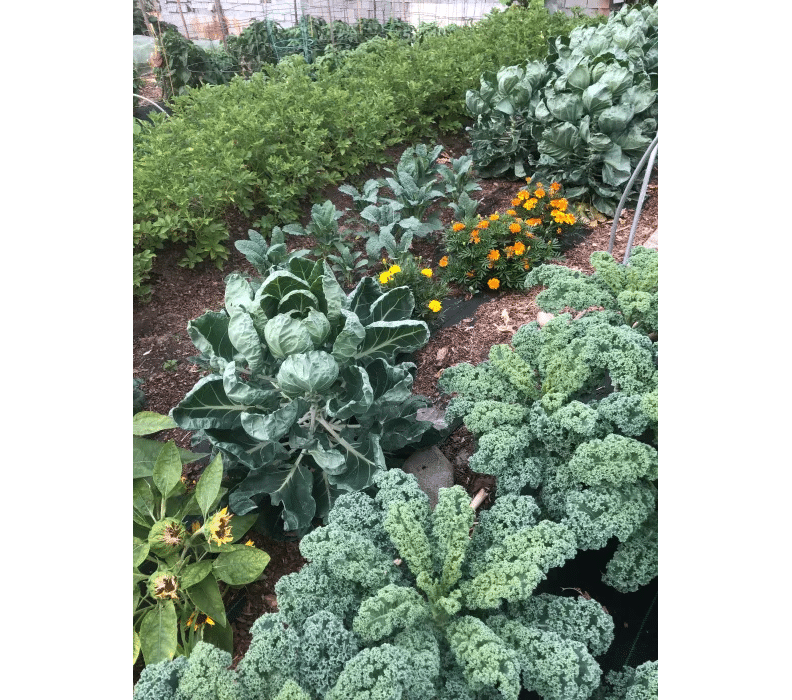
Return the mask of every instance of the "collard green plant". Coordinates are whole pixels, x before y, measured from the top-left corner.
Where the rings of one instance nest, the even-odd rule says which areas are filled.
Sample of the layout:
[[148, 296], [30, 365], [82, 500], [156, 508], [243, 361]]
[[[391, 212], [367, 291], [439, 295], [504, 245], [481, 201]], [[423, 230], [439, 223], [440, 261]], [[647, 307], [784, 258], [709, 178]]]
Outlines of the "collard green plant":
[[534, 495], [546, 516], [571, 528], [581, 549], [601, 549], [614, 537], [620, 542], [603, 580], [623, 592], [634, 591], [657, 576], [657, 346], [646, 335], [624, 324], [621, 315], [613, 311], [593, 311], [574, 321], [569, 313], [557, 316], [541, 327], [534, 321], [518, 329], [509, 345], [493, 345], [488, 360], [476, 366], [464, 363], [446, 369], [438, 380], [441, 390], [458, 394], [447, 406], [446, 421], [460, 417], [479, 442], [469, 464], [473, 470], [496, 475], [499, 493]]
[[565, 182], [570, 199], [586, 198], [595, 209], [612, 216], [629, 177], [657, 131], [657, 8], [650, 6], [631, 8], [627, 5], [598, 27], [578, 27], [567, 36], [556, 37], [546, 60], [509, 66], [483, 74], [479, 91], [467, 91], [466, 103], [469, 114], [476, 120], [471, 136], [474, 158], [481, 175], [498, 176], [509, 172], [520, 178], [530, 173], [541, 179], [555, 178]]
[[141, 655], [148, 666], [183, 655], [187, 657], [198, 641], [207, 641], [230, 652], [233, 640], [218, 582], [238, 587], [256, 580], [267, 565], [270, 556], [253, 546], [236, 543], [252, 525], [255, 518], [239, 518], [217, 507], [226, 490], [220, 487], [224, 468], [219, 454], [206, 468], [192, 491], [182, 482], [182, 465], [202, 456], [179, 449], [173, 441], [164, 443], [139, 437], [176, 426], [170, 418], [151, 412], [141, 412], [134, 415], [133, 542], [133, 615], [134, 661]]
[[539, 285], [546, 288], [536, 297], [536, 304], [546, 312], [558, 313], [567, 307], [580, 312], [592, 307], [601, 307], [618, 312], [624, 323], [648, 334], [657, 333], [658, 327], [658, 255], [656, 250], [639, 246], [633, 249], [627, 266], [616, 262], [611, 255], [602, 251], [593, 252], [589, 261], [596, 271], [591, 275], [560, 266], [542, 266], [530, 272], [525, 280], [526, 289]]
[[[566, 526], [537, 518], [538, 509], [531, 496], [499, 498], [491, 509], [481, 514], [477, 526], [469, 497], [460, 486], [441, 490], [434, 512], [413, 476], [392, 469], [375, 476], [376, 496], [358, 492], [340, 496], [329, 515], [328, 524], [304, 537], [299, 548], [309, 562], [300, 572], [283, 577], [276, 585], [280, 612], [261, 616], [253, 626], [251, 646], [231, 676], [236, 700], [272, 697], [291, 680], [309, 699], [338, 700], [353, 698], [402, 698], [406, 700], [484, 700], [491, 697], [517, 700], [522, 688], [535, 691], [546, 700], [586, 700], [599, 685], [601, 671], [595, 657], [605, 653], [613, 639], [613, 620], [596, 601], [533, 593], [550, 568], [559, 566], [576, 554], [575, 537]], [[176, 700], [194, 661], [162, 665], [140, 679], [135, 698], [140, 700], [166, 677], [175, 682], [161, 700]]]
[[275, 506], [281, 505], [285, 530], [305, 531], [315, 518], [324, 518], [339, 493], [369, 487], [375, 474], [386, 468], [386, 456], [420, 440], [431, 424], [415, 419], [416, 410], [426, 405], [424, 398], [411, 395], [414, 364], [396, 359], [426, 344], [429, 333], [425, 322], [411, 319], [415, 299], [407, 286], [383, 292], [374, 279], [365, 276], [350, 294], [345, 294], [326, 262], [292, 258], [286, 267], [272, 270], [263, 278], [249, 280], [236, 272], [226, 278], [225, 310], [207, 313], [188, 324], [189, 335], [202, 354], [195, 360], [213, 372], [200, 380], [171, 414], [177, 425], [207, 438], [243, 477], [229, 495], [230, 510], [239, 515], [253, 513], [267, 494]]

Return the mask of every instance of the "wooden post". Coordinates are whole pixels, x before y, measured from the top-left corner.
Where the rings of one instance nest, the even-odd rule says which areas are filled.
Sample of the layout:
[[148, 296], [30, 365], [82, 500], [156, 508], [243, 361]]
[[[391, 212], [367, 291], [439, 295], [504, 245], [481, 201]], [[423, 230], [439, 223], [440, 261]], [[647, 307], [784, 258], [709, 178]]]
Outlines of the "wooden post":
[[220, 0], [214, 0], [216, 15], [220, 24], [221, 32], [221, 36], [224, 47], [227, 52], [228, 48], [226, 38], [228, 31], [228, 26], [225, 18], [223, 13], [222, 6]]
[[179, 13], [183, 22], [183, 25], [185, 30], [185, 34], [188, 39], [191, 39], [185, 18], [182, 9], [180, 0], [176, 0], [176, 2], [178, 7]]

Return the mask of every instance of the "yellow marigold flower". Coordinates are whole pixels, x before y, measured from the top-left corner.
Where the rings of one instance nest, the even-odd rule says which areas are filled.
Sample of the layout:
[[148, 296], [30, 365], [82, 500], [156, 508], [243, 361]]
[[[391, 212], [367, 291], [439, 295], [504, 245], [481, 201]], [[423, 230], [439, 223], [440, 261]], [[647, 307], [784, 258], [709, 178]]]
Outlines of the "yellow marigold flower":
[[465, 228], [464, 224], [459, 222], [455, 222], [452, 227], [453, 231], [457, 232]]
[[433, 299], [427, 305], [430, 310], [436, 313], [440, 311], [442, 307], [441, 303], [437, 300]]
[[571, 225], [575, 224], [576, 220], [575, 216], [571, 214], [567, 214], [567, 223]]
[[476, 244], [480, 243], [480, 238], [477, 231], [473, 230], [471, 233], [470, 238], [470, 242]]
[[511, 201], [512, 206], [519, 206], [521, 202], [522, 201], [518, 198], [516, 198], [512, 200]]
[[516, 196], [518, 200], [526, 200], [530, 198], [530, 194], [528, 191], [524, 190], [519, 190]]
[[477, 224], [476, 228], [483, 229], [485, 229], [489, 227], [489, 221], [487, 220], [482, 220]]
[[514, 251], [517, 256], [521, 255], [525, 252], [526, 248], [524, 244], [520, 241], [516, 241], [514, 245]]
[[543, 188], [539, 188], [535, 190], [535, 197], [539, 198], [543, 198], [545, 196], [545, 192]]
[[379, 274], [379, 282], [384, 285], [388, 283], [391, 278], [391, 274], [387, 271], [385, 271]]
[[561, 211], [566, 211], [568, 205], [568, 201], [564, 198], [556, 199], [550, 201], [550, 205], [556, 208]]
[[227, 512], [229, 510], [225, 506], [221, 511], [217, 512], [210, 520], [208, 524], [210, 535], [209, 540], [214, 542], [219, 545], [233, 541], [230, 525], [230, 522], [233, 516]]
[[530, 210], [534, 208], [534, 206], [538, 203], [538, 199], [532, 198], [523, 203], [523, 208], [527, 210]]
[[500, 219], [499, 214], [495, 213], [491, 215], [490, 215], [489, 219], [492, 221], [496, 221]]
[[488, 280], [487, 284], [489, 288], [494, 290], [499, 288], [500, 284], [500, 282], [498, 278], [492, 278]]
[[421, 270], [421, 274], [428, 278], [432, 277], [433, 272], [430, 268], [425, 268]]
[[532, 178], [530, 177], [526, 177], [525, 179], [526, 183], [530, 184], [532, 180]]
[[510, 232], [515, 233], [515, 234], [520, 232], [521, 231], [521, 227], [518, 223], [514, 222], [516, 223], [512, 223], [509, 227]]
[[493, 249], [488, 252], [487, 258], [492, 261], [497, 261], [500, 257], [500, 253], [497, 249]]
[[506, 212], [511, 216], [515, 217], [517, 216], [517, 212], [515, 210], [511, 209]]
[[551, 215], [556, 222], [560, 223], [566, 220], [566, 215], [560, 210], [552, 210]]
[[169, 599], [178, 600], [178, 586], [176, 577], [169, 574], [164, 574], [154, 579], [154, 596], [161, 599]]
[[551, 183], [550, 188], [549, 188], [551, 193], [554, 193], [560, 190], [561, 186], [559, 182], [555, 182]]
[[526, 219], [525, 224], [529, 226], [533, 226], [540, 225], [542, 222], [541, 218], [534, 218], [530, 219]]
[[397, 265], [394, 265], [389, 268], [388, 272], [392, 275], [394, 275], [400, 272], [401, 272], [401, 268]]

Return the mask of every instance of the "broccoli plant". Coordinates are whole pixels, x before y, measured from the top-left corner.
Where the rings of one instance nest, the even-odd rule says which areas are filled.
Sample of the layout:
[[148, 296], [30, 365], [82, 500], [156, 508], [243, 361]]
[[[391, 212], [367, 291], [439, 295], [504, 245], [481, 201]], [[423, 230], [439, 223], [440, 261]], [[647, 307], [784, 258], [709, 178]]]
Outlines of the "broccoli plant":
[[619, 264], [610, 254], [603, 251], [593, 252], [589, 260], [596, 273], [590, 275], [559, 265], [544, 265], [535, 268], [528, 273], [525, 282], [526, 289], [541, 285], [546, 288], [537, 295], [536, 302], [539, 307], [548, 312], [557, 313], [566, 308], [581, 310], [599, 306], [621, 313], [623, 322], [651, 335], [657, 333], [658, 323], [658, 255], [656, 250], [639, 246], [633, 249], [628, 265]]
[[[242, 700], [273, 697], [291, 682], [309, 697], [327, 700], [402, 698], [406, 700], [483, 700], [497, 697], [516, 700], [522, 688], [535, 691], [548, 700], [585, 700], [598, 688], [602, 671], [594, 657], [605, 652], [613, 640], [613, 620], [596, 601], [533, 593], [550, 568], [560, 566], [577, 552], [574, 534], [565, 525], [538, 519], [538, 507], [531, 496], [499, 498], [474, 527], [475, 513], [463, 488], [441, 489], [434, 512], [413, 476], [392, 469], [375, 475], [376, 496], [358, 492], [341, 495], [328, 516], [328, 524], [303, 537], [300, 548], [309, 563], [299, 572], [285, 576], [275, 585], [280, 611], [262, 616], [253, 626], [250, 648], [236, 668], [235, 695], [221, 696]], [[172, 688], [161, 700], [177, 699], [191, 666], [159, 666], [139, 681], [135, 695], [139, 700], [156, 685]]]
[[535, 321], [518, 329], [510, 345], [493, 345], [488, 360], [476, 366], [464, 363], [448, 368], [439, 379], [440, 389], [456, 395], [447, 406], [446, 421], [461, 418], [478, 439], [478, 446], [469, 463], [472, 470], [496, 475], [499, 493], [535, 495], [544, 515], [574, 531], [580, 549], [602, 549], [613, 536], [620, 542], [603, 580], [622, 592], [634, 591], [657, 575], [657, 345], [641, 332], [623, 323], [624, 317], [615, 311], [595, 311], [573, 321], [570, 314], [559, 315], [541, 327]]
[[280, 506], [285, 530], [305, 531], [316, 517], [323, 518], [339, 493], [369, 487], [376, 472], [386, 468], [385, 457], [419, 441], [432, 424], [416, 420], [416, 411], [427, 404], [424, 398], [412, 395], [414, 363], [396, 361], [396, 355], [414, 350], [426, 343], [429, 333], [425, 321], [410, 320], [415, 301], [407, 286], [383, 292], [373, 278], [365, 277], [347, 296], [326, 263], [294, 256], [287, 265], [271, 269], [264, 278], [249, 279], [235, 273], [226, 277], [225, 310], [207, 313], [187, 324], [189, 335], [202, 354], [193, 360], [210, 370], [170, 413], [179, 427], [197, 432], [196, 439], [206, 438], [230, 465], [228, 476], [237, 482], [229, 494], [229, 507], [238, 516], [255, 511], [266, 494], [275, 506]]

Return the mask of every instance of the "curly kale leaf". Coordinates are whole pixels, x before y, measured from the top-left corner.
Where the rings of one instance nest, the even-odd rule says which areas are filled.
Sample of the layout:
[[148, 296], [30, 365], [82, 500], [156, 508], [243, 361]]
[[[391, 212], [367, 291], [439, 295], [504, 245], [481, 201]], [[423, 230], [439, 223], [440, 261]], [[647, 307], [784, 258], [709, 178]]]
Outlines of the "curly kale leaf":
[[505, 425], [517, 426], [526, 418], [527, 409], [520, 405], [485, 399], [474, 403], [470, 411], [465, 415], [464, 420], [466, 426], [473, 434], [477, 436]]
[[600, 683], [601, 669], [584, 644], [572, 639], [566, 639], [553, 632], [527, 627], [513, 620], [509, 620], [502, 616], [497, 616], [489, 620], [490, 625], [509, 647], [516, 650], [522, 671], [522, 685], [529, 690], [535, 690], [546, 700], [587, 700]]
[[301, 686], [313, 696], [323, 697], [330, 689], [348, 661], [358, 654], [360, 647], [360, 643], [356, 635], [344, 627], [343, 620], [326, 610], [318, 612], [307, 619], [302, 627], [300, 635], [301, 639], [298, 672]]
[[548, 594], [541, 594], [508, 606], [516, 621], [528, 627], [532, 627], [557, 634], [562, 637], [580, 642], [586, 645], [593, 656], [599, 656], [607, 651], [614, 639], [614, 625], [613, 620], [597, 601], [581, 597], [573, 598]]
[[658, 661], [648, 661], [635, 668], [628, 667], [620, 672], [613, 671], [607, 674], [606, 681], [594, 697], [594, 700], [658, 700]]
[[479, 521], [473, 532], [467, 558], [469, 562], [478, 560], [488, 549], [502, 542], [511, 533], [530, 527], [534, 527], [539, 521], [540, 509], [534, 498], [530, 496], [519, 496], [512, 494], [499, 495], [491, 508], [483, 511], [479, 514]]
[[461, 577], [463, 564], [470, 541], [469, 532], [474, 523], [475, 513], [470, 506], [470, 497], [460, 485], [454, 487], [440, 490], [437, 504], [433, 513], [432, 540], [434, 544], [435, 558], [439, 565], [435, 568], [440, 570], [439, 592], [441, 596], [446, 596]]
[[181, 676], [178, 688], [173, 700], [238, 700], [239, 696], [234, 673], [228, 669], [232, 662], [231, 654], [205, 642], [198, 642], [192, 651], [188, 659], [188, 665]]
[[589, 486], [618, 485], [635, 482], [642, 479], [654, 480], [658, 478], [657, 449], [633, 439], [612, 433], [601, 439], [593, 439], [578, 446], [569, 462], [558, 470], [556, 478], [563, 485], [583, 484]]
[[312, 700], [311, 696], [300, 687], [297, 683], [292, 680], [288, 680], [283, 686], [273, 700]]
[[427, 531], [423, 523], [429, 516], [428, 501], [411, 500], [404, 502], [391, 502], [388, 508], [384, 526], [401, 557], [406, 562], [415, 577], [429, 577], [434, 571], [432, 550]]
[[327, 524], [340, 530], [365, 536], [369, 539], [380, 549], [391, 554], [392, 544], [382, 524], [381, 510], [373, 500], [362, 492], [356, 491], [341, 495], [336, 500], [328, 515]]
[[367, 643], [377, 642], [391, 635], [398, 629], [409, 629], [418, 627], [431, 617], [431, 610], [423, 598], [415, 588], [398, 586], [390, 583], [362, 602], [353, 624], [353, 630]]
[[502, 493], [519, 494], [524, 487], [536, 488], [542, 483], [546, 467], [546, 458], [535, 447], [534, 433], [527, 426], [517, 427], [506, 427], [496, 428], [480, 436], [478, 440], [478, 448], [469, 461], [469, 466], [472, 470], [493, 475], [497, 478], [498, 492]]
[[133, 700], [174, 700], [180, 680], [188, 665], [188, 657], [180, 656], [172, 660], [146, 666], [143, 670], [133, 692]]
[[325, 696], [325, 700], [348, 700], [353, 697], [357, 700], [392, 700], [406, 696], [407, 691], [415, 682], [413, 675], [414, 670], [412, 655], [400, 647], [389, 644], [385, 644], [375, 647], [365, 648], [346, 664], [333, 687]]
[[468, 363], [461, 363], [445, 369], [438, 380], [438, 386], [444, 393], [457, 393], [463, 396], [474, 396], [479, 400], [489, 399], [499, 401], [517, 403], [524, 402], [525, 398], [519, 389], [492, 363], [486, 361], [474, 366]]
[[478, 691], [488, 688], [497, 688], [505, 700], [517, 700], [520, 692], [519, 667], [517, 660], [517, 655], [512, 649], [508, 648], [500, 638], [480, 620], [471, 616], [464, 616], [450, 624], [447, 632], [449, 644], [462, 670], [465, 678], [471, 690]]
[[605, 573], [602, 578], [603, 582], [623, 593], [627, 593], [637, 591], [639, 587], [647, 584], [658, 575], [658, 531], [657, 512], [655, 512], [625, 540], [619, 544], [614, 555], [607, 565]]
[[278, 693], [288, 680], [295, 680], [292, 675], [298, 664], [301, 643], [299, 635], [294, 627], [285, 625], [279, 613], [264, 614], [251, 627], [252, 639], [247, 652], [237, 666], [237, 680], [244, 698], [270, 697]]

